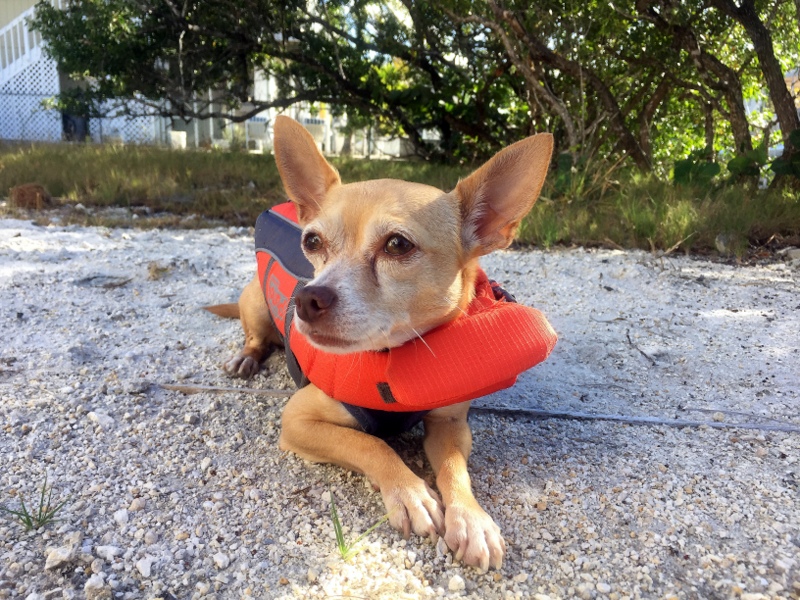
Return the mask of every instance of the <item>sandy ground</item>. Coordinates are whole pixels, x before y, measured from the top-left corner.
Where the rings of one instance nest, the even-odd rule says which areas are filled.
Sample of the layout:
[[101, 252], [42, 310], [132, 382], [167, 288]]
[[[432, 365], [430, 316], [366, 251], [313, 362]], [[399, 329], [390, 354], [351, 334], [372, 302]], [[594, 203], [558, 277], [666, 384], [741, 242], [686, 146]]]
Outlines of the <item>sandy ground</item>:
[[[514, 388], [480, 400], [475, 405], [563, 413], [563, 418], [542, 419], [477, 412], [470, 416], [476, 445], [470, 462], [477, 496], [504, 532], [509, 548], [503, 570], [484, 573], [458, 565], [444, 547], [416, 537], [406, 541], [385, 525], [369, 535], [347, 563], [336, 555], [328, 499], [334, 494], [348, 537], [354, 537], [381, 517], [381, 499], [360, 477], [334, 467], [309, 464], [276, 448], [282, 399], [239, 393], [186, 395], [158, 387], [164, 383], [291, 388], [279, 354], [269, 358], [264, 372], [248, 384], [226, 380], [218, 365], [241, 343], [238, 323], [216, 319], [198, 307], [233, 300], [254, 269], [251, 234], [247, 230], [151, 231], [40, 227], [18, 220], [0, 220], [0, 454], [0, 502], [8, 508], [35, 505], [46, 475], [55, 502], [65, 501], [56, 521], [29, 533], [10, 515], [0, 515], [0, 598], [435, 598], [799, 598], [800, 589], [800, 261], [788, 259], [744, 267], [674, 256], [659, 258], [640, 252], [568, 250], [495, 253], [483, 266], [521, 300], [545, 311], [561, 338], [550, 360], [522, 375]], [[414, 470], [430, 478], [417, 430], [392, 441]], [[575, 419], [580, 414], [649, 418], [663, 425]], [[714, 424], [671, 427], [673, 420]]]

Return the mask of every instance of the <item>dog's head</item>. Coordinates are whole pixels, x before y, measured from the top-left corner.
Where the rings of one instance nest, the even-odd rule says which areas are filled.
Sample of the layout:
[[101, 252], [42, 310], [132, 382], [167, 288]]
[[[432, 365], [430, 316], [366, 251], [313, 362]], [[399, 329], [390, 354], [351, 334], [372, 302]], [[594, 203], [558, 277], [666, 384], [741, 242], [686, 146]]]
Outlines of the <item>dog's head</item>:
[[296, 326], [315, 346], [330, 352], [344, 353], [395, 347], [458, 316], [471, 301], [478, 257], [511, 244], [520, 221], [535, 203], [547, 172], [553, 143], [551, 134], [535, 135], [505, 148], [448, 193], [427, 185], [389, 179], [342, 184], [337, 171], [324, 159], [311, 135], [301, 125], [287, 117], [277, 117], [274, 128], [274, 153], [286, 193], [296, 206], [302, 229], [302, 248], [315, 270], [315, 278], [296, 296]]

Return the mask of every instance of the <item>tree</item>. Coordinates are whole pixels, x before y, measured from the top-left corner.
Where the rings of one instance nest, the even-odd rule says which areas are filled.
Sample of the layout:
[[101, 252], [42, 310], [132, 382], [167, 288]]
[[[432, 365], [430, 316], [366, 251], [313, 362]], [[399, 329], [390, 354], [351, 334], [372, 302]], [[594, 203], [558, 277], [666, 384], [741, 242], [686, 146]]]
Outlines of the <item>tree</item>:
[[[788, 145], [792, 100], [776, 79], [800, 54], [796, 31], [785, 26], [794, 17], [796, 0], [619, 0], [613, 3], [543, 0], [533, 3], [522, 0], [316, 0], [81, 0], [60, 11], [41, 1], [34, 20], [62, 71], [89, 82], [79, 93], [62, 93], [61, 103], [78, 102], [98, 114], [113, 99], [129, 100], [128, 109], [183, 119], [217, 117], [243, 120], [267, 108], [284, 108], [299, 102], [328, 103], [335, 114], [347, 114], [352, 123], [365, 122], [385, 134], [406, 136], [423, 158], [475, 161], [526, 135], [543, 130], [554, 131], [561, 165], [584, 164], [596, 157], [650, 171], [700, 148], [708, 161], [723, 153], [746, 156], [753, 148], [754, 122], [745, 102], [762, 94], [771, 99]], [[252, 77], [257, 69], [276, 80], [281, 94], [269, 100], [253, 98]], [[431, 141], [428, 131], [438, 132], [437, 141]]]
[[[794, 131], [800, 129], [800, 116], [794, 100], [785, 82], [783, 70], [774, 52], [774, 46], [771, 33], [759, 16], [754, 0], [740, 0], [739, 6], [731, 0], [707, 0], [709, 4], [741, 25], [747, 33], [757, 54], [760, 67], [769, 92], [769, 96], [781, 128], [784, 144], [784, 158], [788, 158], [800, 149], [793, 146], [789, 135]], [[800, 0], [795, 0], [798, 12], [800, 18]]]

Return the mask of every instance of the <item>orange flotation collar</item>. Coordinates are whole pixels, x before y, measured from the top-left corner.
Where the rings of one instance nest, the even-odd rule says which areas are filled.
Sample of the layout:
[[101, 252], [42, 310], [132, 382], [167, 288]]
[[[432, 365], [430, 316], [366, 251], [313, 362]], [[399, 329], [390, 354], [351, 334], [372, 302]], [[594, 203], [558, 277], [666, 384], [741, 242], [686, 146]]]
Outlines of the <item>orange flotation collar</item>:
[[[298, 386], [312, 382], [330, 397], [356, 406], [387, 411], [407, 412], [433, 409], [477, 398], [512, 386], [520, 373], [545, 360], [555, 345], [558, 336], [540, 311], [516, 303], [480, 269], [477, 275], [475, 297], [463, 315], [425, 334], [423, 340], [413, 339], [398, 347], [382, 351], [368, 351], [350, 354], [335, 354], [316, 349], [292, 324], [294, 313], [294, 296], [313, 276], [313, 270], [300, 249], [300, 231], [293, 203], [284, 203], [259, 216], [256, 228], [256, 249], [259, 277], [271, 315], [286, 344], [288, 366]], [[294, 248], [274, 247], [273, 241], [285, 241], [292, 229], [297, 230]]]

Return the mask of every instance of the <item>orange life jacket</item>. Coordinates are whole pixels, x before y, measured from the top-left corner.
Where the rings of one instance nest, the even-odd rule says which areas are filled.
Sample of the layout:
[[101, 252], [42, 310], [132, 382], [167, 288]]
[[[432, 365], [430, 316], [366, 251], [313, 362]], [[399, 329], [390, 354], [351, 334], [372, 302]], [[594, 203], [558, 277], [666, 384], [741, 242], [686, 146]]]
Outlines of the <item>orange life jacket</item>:
[[312, 382], [330, 397], [355, 406], [386, 411], [408, 412], [434, 409], [477, 398], [512, 386], [520, 373], [545, 360], [555, 345], [558, 336], [540, 311], [518, 304], [479, 269], [476, 284], [475, 297], [463, 315], [425, 334], [423, 340], [413, 339], [396, 348], [347, 354], [334, 354], [317, 349], [293, 326], [295, 294], [313, 277], [313, 268], [299, 249], [301, 232], [293, 203], [284, 203], [262, 213], [256, 224], [256, 249], [259, 279], [273, 320], [285, 343], [289, 371], [299, 387]]

